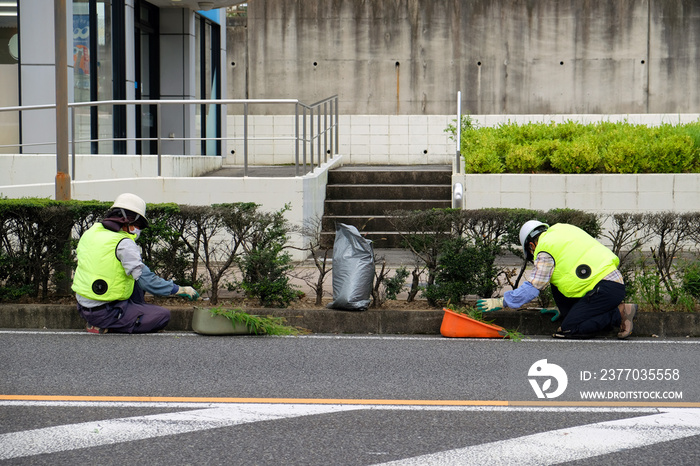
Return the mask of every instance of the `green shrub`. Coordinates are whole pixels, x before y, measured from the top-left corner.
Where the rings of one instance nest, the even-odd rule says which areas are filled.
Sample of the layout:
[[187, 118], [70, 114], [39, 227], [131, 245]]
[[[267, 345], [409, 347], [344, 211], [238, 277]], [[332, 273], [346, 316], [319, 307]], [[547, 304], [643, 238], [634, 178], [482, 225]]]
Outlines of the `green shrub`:
[[689, 136], [677, 134], [669, 134], [669, 132], [661, 130], [659, 136], [653, 140], [649, 148], [650, 155], [649, 168], [649, 173], [684, 173], [692, 171], [695, 167], [696, 163], [693, 155], [694, 150], [692, 140]]
[[465, 158], [465, 173], [501, 173], [505, 170], [504, 163], [505, 155], [509, 148], [506, 142], [498, 139], [495, 131], [491, 128], [484, 128], [483, 130], [467, 132], [462, 139], [462, 148], [463, 154], [468, 154]]
[[602, 158], [600, 154], [595, 140], [589, 137], [559, 144], [557, 148], [552, 153], [550, 157], [550, 164], [557, 172], [569, 174], [576, 174], [598, 172], [602, 162]]
[[639, 153], [640, 155], [639, 143], [630, 139], [625, 140], [618, 140], [612, 141], [606, 146], [602, 156], [603, 166], [605, 171], [611, 173], [630, 174], [639, 172], [640, 166]]
[[459, 237], [448, 240], [443, 246], [436, 271], [435, 283], [427, 285], [423, 293], [429, 303], [435, 304], [442, 303], [460, 303], [466, 295], [491, 296], [498, 287], [496, 280], [497, 272], [494, 261], [501, 248], [487, 246], [478, 242], [474, 244], [466, 238]]
[[682, 285], [681, 288], [684, 292], [697, 299], [700, 299], [700, 261], [694, 261], [687, 264], [683, 267], [681, 267], [680, 273]]
[[594, 213], [574, 209], [564, 208], [559, 209], [552, 209], [542, 214], [537, 218], [541, 218], [543, 222], [552, 225], [559, 223], [567, 223], [578, 227], [585, 231], [594, 238], [598, 238], [602, 232], [602, 226], [599, 217]]
[[137, 242], [141, 246], [143, 261], [159, 276], [172, 278], [177, 284], [185, 286], [195, 286], [200, 289], [202, 284], [197, 277], [196, 269], [192, 268], [192, 263], [198, 263], [194, 259], [194, 254], [182, 239], [184, 232], [183, 227], [188, 210], [186, 207], [184, 214], [179, 205], [173, 204], [148, 205], [149, 227], [143, 231]]
[[643, 268], [637, 272], [635, 279], [635, 299], [637, 303], [642, 303], [647, 305], [653, 310], [660, 310], [663, 300], [662, 286], [660, 277], [652, 273], [647, 268]]
[[0, 201], [0, 285], [7, 289], [0, 293], [8, 299], [21, 292], [31, 297], [47, 298], [50, 293], [65, 295], [70, 293], [70, 276], [75, 265], [73, 250], [72, 232], [76, 222], [75, 217], [83, 213], [77, 206], [77, 201], [58, 201], [36, 198], [4, 199]]
[[556, 139], [562, 142], [570, 142], [591, 130], [590, 125], [583, 125], [568, 119], [565, 123], [551, 125], [551, 138]]
[[[531, 123], [519, 125], [510, 122], [496, 127], [477, 127], [470, 118], [468, 126], [463, 124], [461, 151], [464, 160], [466, 173], [527, 173], [553, 170], [559, 173], [573, 174], [584, 173], [678, 173], [697, 172], [700, 168], [700, 122], [681, 125], [666, 124], [656, 127], [650, 127], [622, 122], [599, 122], [585, 125], [571, 121], [559, 124]], [[453, 125], [445, 131], [455, 130]]]
[[672, 307], [676, 310], [682, 312], [695, 312], [697, 302], [695, 298], [687, 293], [681, 290], [674, 299], [675, 305]]
[[515, 146], [505, 155], [505, 171], [511, 173], [533, 173], [551, 169], [550, 161], [552, 154], [557, 150], [559, 143], [554, 140], [542, 140], [535, 141], [530, 144], [523, 144]]
[[298, 298], [299, 294], [291, 284], [288, 273], [293, 267], [291, 257], [285, 249], [289, 228], [283, 214], [290, 206], [279, 211], [270, 213], [257, 212], [242, 243], [245, 253], [238, 261], [243, 277], [235, 284], [250, 297], [254, 297], [258, 299], [261, 305], [286, 307], [294, 300]]
[[398, 294], [403, 290], [406, 285], [406, 280], [411, 273], [403, 266], [397, 268], [393, 277], [386, 280], [384, 286], [385, 293], [386, 299], [391, 300], [396, 300]]

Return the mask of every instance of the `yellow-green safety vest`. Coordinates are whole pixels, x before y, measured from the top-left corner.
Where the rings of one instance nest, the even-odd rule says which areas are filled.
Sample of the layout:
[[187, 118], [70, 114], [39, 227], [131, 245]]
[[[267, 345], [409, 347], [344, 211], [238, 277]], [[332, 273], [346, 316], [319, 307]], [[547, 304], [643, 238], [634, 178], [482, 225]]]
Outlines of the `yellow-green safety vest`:
[[539, 236], [538, 242], [535, 252], [535, 257], [541, 252], [549, 253], [554, 259], [555, 265], [551, 281], [564, 296], [575, 298], [584, 296], [588, 291], [592, 290], [600, 280], [615, 270], [619, 265], [619, 258], [609, 249], [581, 229], [570, 224], [555, 224]]
[[135, 240], [136, 236], [123, 231], [115, 232], [107, 229], [100, 223], [96, 223], [81, 236], [76, 251], [78, 262], [71, 290], [82, 296], [93, 300], [109, 302], [128, 299], [132, 295], [135, 280], [126, 273], [116, 254], [117, 245], [124, 239], [128, 238]]

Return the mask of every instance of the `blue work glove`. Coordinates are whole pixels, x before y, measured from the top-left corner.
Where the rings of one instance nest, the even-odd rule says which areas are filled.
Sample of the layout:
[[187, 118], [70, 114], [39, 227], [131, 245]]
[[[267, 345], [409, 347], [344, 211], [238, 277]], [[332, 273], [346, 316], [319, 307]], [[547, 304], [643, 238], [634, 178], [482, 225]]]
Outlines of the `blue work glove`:
[[552, 322], [554, 322], [560, 318], [560, 312], [557, 308], [552, 309], [548, 309], [544, 308], [540, 310], [541, 315], [542, 314], [547, 314], [549, 313], [554, 314], [552, 318], [551, 319]]
[[504, 306], [503, 302], [503, 298], [487, 298], [485, 299], [478, 299], [476, 302], [476, 309], [484, 313], [492, 312], [494, 311], [501, 310]]
[[185, 297], [193, 301], [198, 299], [199, 298], [199, 294], [193, 287], [187, 286], [180, 286], [178, 292], [175, 294], [180, 297]]

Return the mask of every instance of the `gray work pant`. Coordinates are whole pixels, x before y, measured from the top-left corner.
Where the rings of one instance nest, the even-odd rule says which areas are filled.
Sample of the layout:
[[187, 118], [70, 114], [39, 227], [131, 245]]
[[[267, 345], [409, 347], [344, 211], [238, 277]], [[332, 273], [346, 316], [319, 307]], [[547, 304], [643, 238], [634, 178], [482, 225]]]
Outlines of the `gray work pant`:
[[143, 290], [135, 282], [133, 293], [128, 300], [109, 302], [95, 308], [87, 308], [77, 304], [78, 311], [88, 324], [117, 333], [146, 333], [159, 331], [167, 325], [170, 319], [170, 311], [158, 305], [146, 303]]

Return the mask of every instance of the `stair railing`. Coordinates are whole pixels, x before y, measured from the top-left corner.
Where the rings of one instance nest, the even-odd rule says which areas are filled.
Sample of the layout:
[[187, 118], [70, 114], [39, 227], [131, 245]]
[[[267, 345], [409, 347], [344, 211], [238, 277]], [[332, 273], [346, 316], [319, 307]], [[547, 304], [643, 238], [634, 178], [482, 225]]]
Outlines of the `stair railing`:
[[[117, 100], [69, 103], [70, 118], [71, 178], [76, 179], [75, 164], [77, 145], [83, 143], [140, 141], [157, 141], [157, 176], [162, 176], [162, 139], [169, 141], [243, 141], [244, 151], [243, 159], [244, 176], [248, 176], [249, 158], [249, 142], [257, 140], [294, 140], [294, 152], [295, 175], [300, 176], [312, 171], [339, 153], [339, 125], [338, 96], [335, 95], [309, 105], [301, 102], [297, 99], [227, 99], [213, 100], [209, 99], [183, 100]], [[162, 122], [163, 109], [172, 106], [220, 105], [243, 105], [243, 137], [178, 137], [172, 133], [164, 138]], [[75, 134], [76, 126], [76, 111], [79, 109], [99, 106], [116, 108], [122, 106], [128, 109], [132, 105], [137, 112], [140, 106], [156, 106], [157, 137], [107, 137], [78, 139]], [[294, 136], [269, 137], [261, 136], [251, 137], [249, 129], [250, 105], [261, 106], [278, 106], [294, 105], [295, 131]], [[0, 112], [24, 112], [55, 109], [54, 103], [44, 105], [20, 106], [0, 108]], [[20, 154], [29, 147], [44, 146], [56, 146], [55, 135], [53, 139], [39, 142], [0, 145], [0, 149], [10, 147], [17, 147]]]

